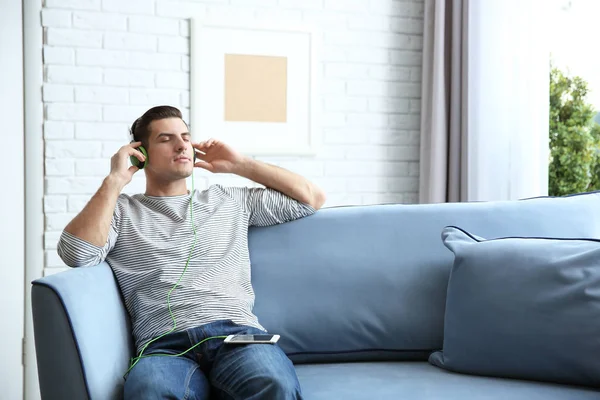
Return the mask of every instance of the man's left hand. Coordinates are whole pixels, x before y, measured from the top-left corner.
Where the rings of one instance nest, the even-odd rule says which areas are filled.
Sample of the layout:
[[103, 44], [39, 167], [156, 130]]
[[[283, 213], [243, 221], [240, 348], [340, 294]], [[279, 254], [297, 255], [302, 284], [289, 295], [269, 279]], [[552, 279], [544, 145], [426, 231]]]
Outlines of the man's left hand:
[[246, 158], [235, 150], [230, 146], [216, 139], [210, 139], [199, 143], [193, 143], [194, 150], [198, 159], [198, 161], [193, 165], [196, 167], [202, 168], [214, 173], [235, 173], [236, 169]]

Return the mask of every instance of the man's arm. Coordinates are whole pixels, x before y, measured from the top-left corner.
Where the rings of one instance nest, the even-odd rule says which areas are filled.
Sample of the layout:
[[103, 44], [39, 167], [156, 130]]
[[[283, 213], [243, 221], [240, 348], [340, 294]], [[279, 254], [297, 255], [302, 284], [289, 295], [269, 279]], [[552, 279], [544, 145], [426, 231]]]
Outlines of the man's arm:
[[133, 166], [128, 167], [128, 160], [131, 155], [135, 155], [141, 161], [145, 161], [145, 156], [139, 151], [134, 148], [141, 146], [141, 142], [136, 142], [121, 147], [117, 153], [111, 157], [111, 169], [110, 173], [104, 180], [100, 188], [83, 209], [65, 228], [65, 231], [89, 243], [100, 247], [104, 246], [107, 240], [112, 219], [118, 197], [123, 189], [131, 180], [133, 175], [139, 168]]
[[324, 204], [326, 197], [323, 191], [314, 184], [301, 176], [288, 170], [259, 161], [242, 155], [221, 141], [212, 139], [198, 143], [194, 143], [193, 147], [197, 150], [196, 154], [200, 161], [196, 162], [195, 166], [205, 169], [214, 173], [232, 173], [246, 178], [282, 193], [297, 201], [309, 205], [316, 210]]
[[298, 201], [311, 206], [316, 210], [322, 207], [326, 199], [324, 192], [317, 186], [304, 177], [283, 168], [265, 163], [245, 156], [242, 160], [235, 165], [232, 172], [237, 175], [247, 178], [266, 187], [274, 189]]
[[75, 236], [96, 246], [101, 247], [106, 243], [117, 200], [120, 193], [124, 186], [122, 182], [116, 177], [109, 175], [104, 180], [101, 186], [79, 214], [65, 227], [65, 231]]
[[133, 175], [139, 168], [135, 167], [128, 167], [127, 161], [130, 155], [134, 155], [139, 159], [143, 161], [145, 157], [140, 151], [135, 149], [142, 142], [136, 142], [122, 147], [111, 159], [111, 172], [103, 181], [102, 185], [78, 215], [70, 221], [64, 229], [57, 246], [57, 251], [62, 260], [71, 267], [87, 265], [94, 265], [103, 260], [114, 244], [118, 233], [113, 228], [111, 234], [111, 227], [116, 217], [116, 206], [121, 190], [130, 182]]

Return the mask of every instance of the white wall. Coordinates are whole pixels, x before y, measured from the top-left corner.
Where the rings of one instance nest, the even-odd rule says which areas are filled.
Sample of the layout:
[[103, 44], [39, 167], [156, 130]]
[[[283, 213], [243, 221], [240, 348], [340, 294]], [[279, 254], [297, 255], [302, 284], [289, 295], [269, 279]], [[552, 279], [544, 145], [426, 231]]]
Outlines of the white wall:
[[[42, 18], [45, 34], [44, 56], [45, 80], [43, 95], [45, 106], [45, 245], [47, 274], [65, 266], [55, 253], [56, 242], [63, 227], [85, 204], [109, 170], [109, 157], [128, 140], [127, 127], [150, 106], [166, 103], [181, 107], [187, 118], [189, 111], [189, 16], [203, 16], [231, 21], [304, 21], [316, 25], [322, 32], [322, 151], [314, 158], [260, 158], [304, 175], [321, 185], [329, 195], [326, 206], [417, 201], [421, 75], [423, 0], [209, 0], [203, 1], [131, 0], [46, 0]], [[237, 184], [243, 181], [199, 171], [196, 187], [218, 182]], [[138, 174], [125, 192], [144, 191], [143, 174]]]
[[2, 333], [0, 343], [0, 399], [19, 399], [23, 397], [22, 341], [24, 334], [24, 273], [25, 269], [24, 252], [24, 160], [23, 91], [22, 34], [21, 1], [0, 0], [0, 86], [0, 120], [2, 124], [0, 131], [0, 140], [4, 146], [0, 160], [0, 168], [2, 172], [2, 193], [0, 200], [0, 314], [2, 318]]

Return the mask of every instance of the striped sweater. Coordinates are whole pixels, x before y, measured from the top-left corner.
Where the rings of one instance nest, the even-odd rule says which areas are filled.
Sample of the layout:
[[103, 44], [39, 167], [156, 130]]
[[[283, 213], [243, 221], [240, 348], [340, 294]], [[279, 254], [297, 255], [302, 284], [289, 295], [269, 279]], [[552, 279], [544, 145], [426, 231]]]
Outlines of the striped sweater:
[[[263, 329], [253, 312], [254, 294], [250, 278], [250, 262], [247, 237], [249, 225], [264, 226], [277, 224], [308, 216], [317, 210], [270, 188], [226, 187], [219, 185], [213, 185], [205, 190], [195, 190], [193, 194], [165, 197], [120, 194], [115, 207], [107, 241], [103, 247], [95, 246], [63, 230], [57, 248], [58, 254], [67, 265], [73, 267], [91, 266], [106, 260], [114, 272], [132, 323], [133, 335], [138, 353], [147, 341], [172, 330], [173, 324], [167, 305], [167, 294], [181, 278], [180, 284], [170, 294], [171, 310], [176, 321], [176, 332], [218, 320], [229, 319], [236, 323]], [[192, 213], [196, 234], [195, 244], [190, 215]], [[190, 213], [190, 199], [194, 210]]]

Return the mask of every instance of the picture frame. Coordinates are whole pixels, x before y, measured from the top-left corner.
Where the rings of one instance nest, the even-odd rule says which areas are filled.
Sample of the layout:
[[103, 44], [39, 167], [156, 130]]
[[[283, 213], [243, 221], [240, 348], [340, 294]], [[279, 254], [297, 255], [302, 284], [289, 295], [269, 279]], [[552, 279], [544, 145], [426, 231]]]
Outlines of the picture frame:
[[223, 141], [246, 155], [255, 156], [312, 156], [317, 154], [320, 142], [319, 121], [320, 104], [317, 90], [320, 70], [317, 58], [319, 54], [317, 33], [310, 26], [256, 25], [249, 24], [243, 25], [190, 18], [190, 125], [193, 135], [201, 139], [215, 138]]

